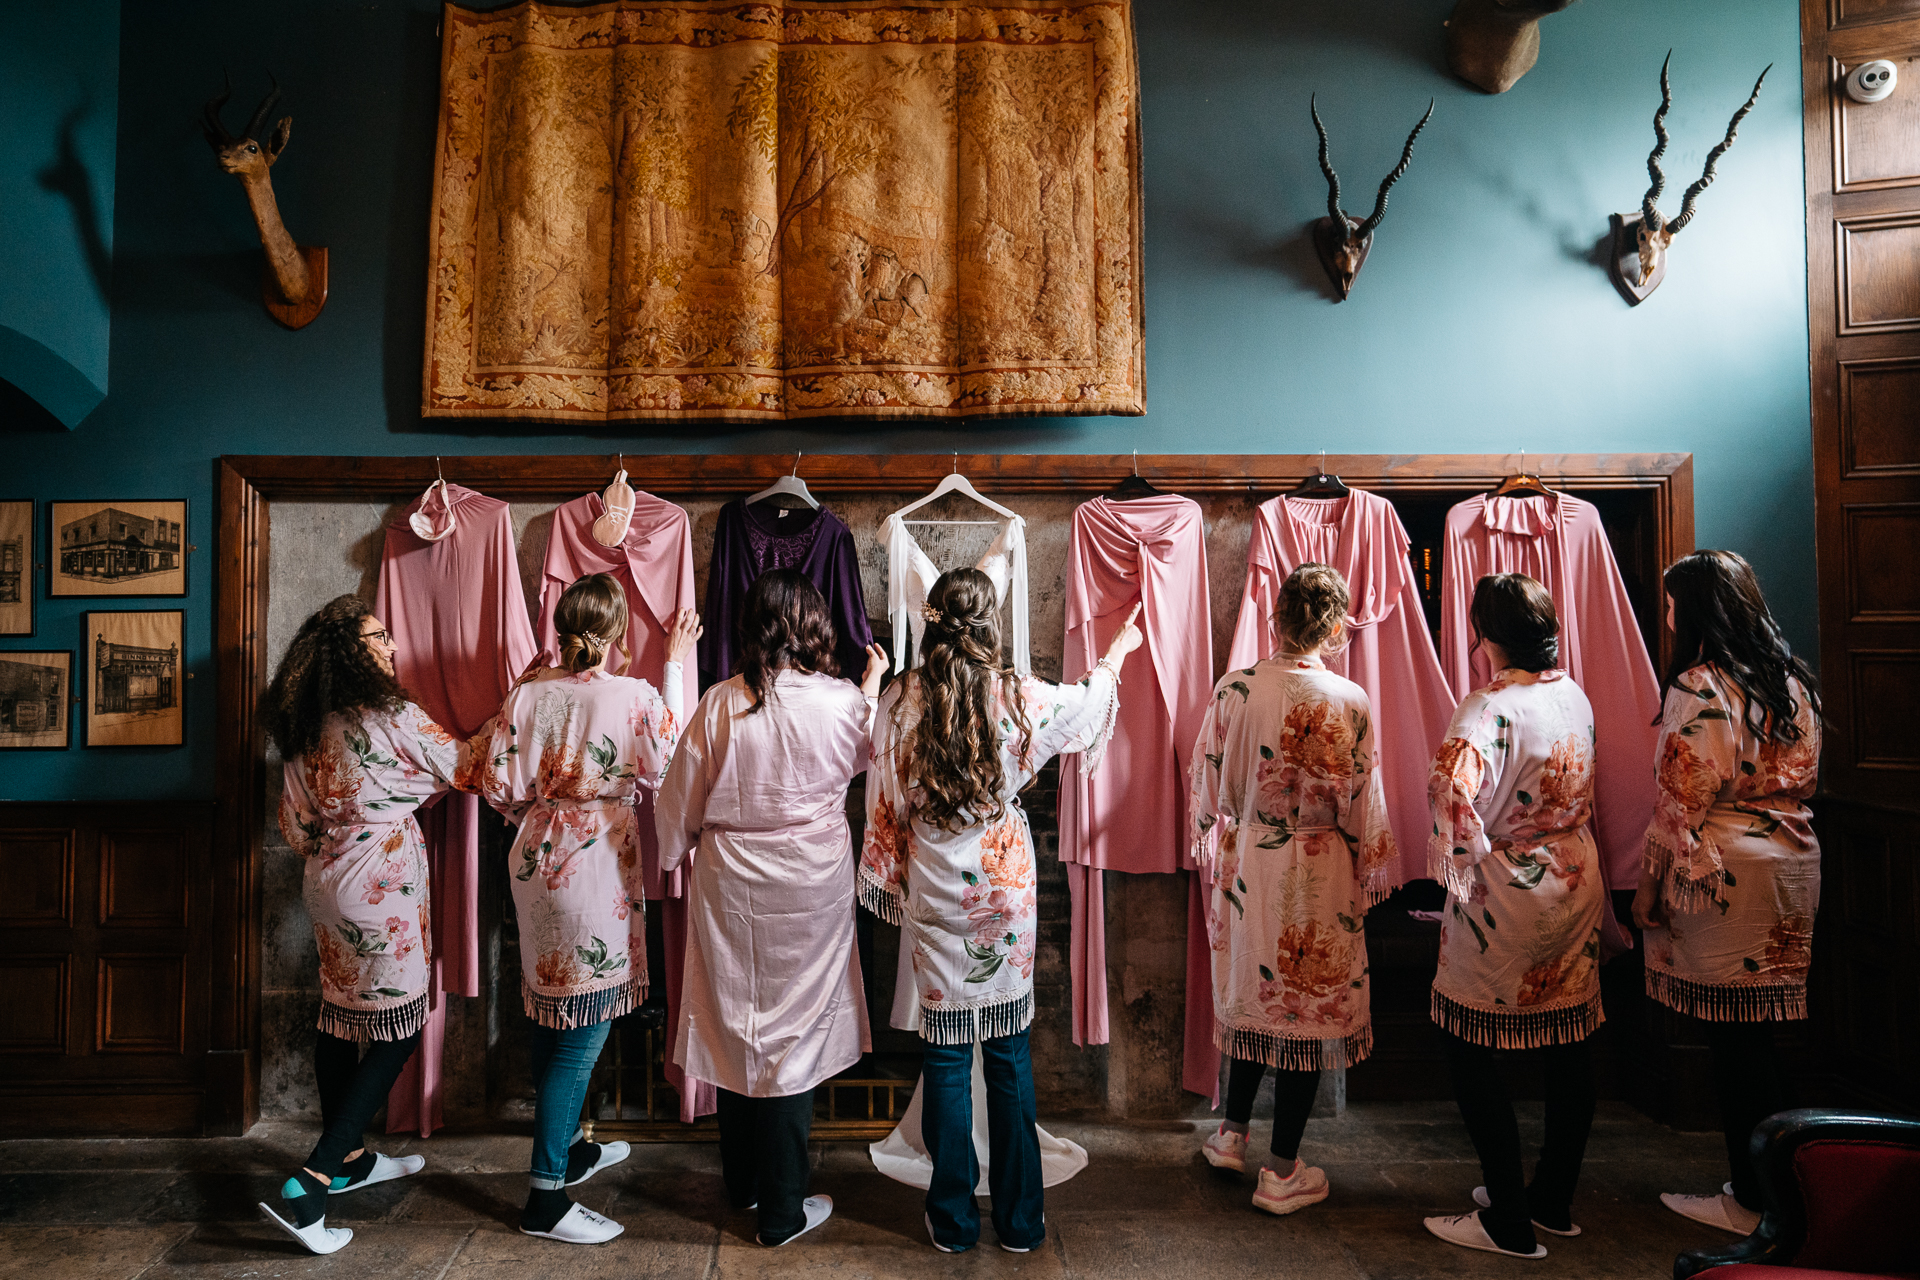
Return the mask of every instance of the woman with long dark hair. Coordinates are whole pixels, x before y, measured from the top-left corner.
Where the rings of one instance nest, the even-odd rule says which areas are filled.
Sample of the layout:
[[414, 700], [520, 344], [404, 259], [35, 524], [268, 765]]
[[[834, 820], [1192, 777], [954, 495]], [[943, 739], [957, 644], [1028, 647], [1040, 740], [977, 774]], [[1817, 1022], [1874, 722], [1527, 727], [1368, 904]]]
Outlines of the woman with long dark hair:
[[419, 1171], [423, 1157], [390, 1158], [364, 1149], [363, 1132], [418, 1044], [428, 1010], [430, 890], [423, 838], [413, 813], [452, 785], [462, 748], [401, 689], [393, 674], [394, 643], [362, 599], [349, 595], [336, 598], [303, 621], [262, 699], [261, 721], [285, 762], [279, 827], [290, 848], [304, 860], [304, 899], [318, 948], [322, 1001], [314, 1060], [324, 1131], [302, 1167], [281, 1186], [282, 1211], [260, 1204], [267, 1216], [316, 1254], [333, 1253], [351, 1240], [351, 1230], [325, 1225], [327, 1197]]
[[667, 632], [662, 691], [647, 681], [608, 672], [609, 660], [628, 632], [628, 608], [623, 589], [612, 574], [582, 576], [567, 588], [554, 609], [561, 665], [533, 669], [509, 693], [498, 714], [472, 738], [472, 753], [458, 780], [519, 826], [507, 861], [520, 939], [522, 1004], [533, 1025], [529, 1045], [536, 1095], [529, 1194], [519, 1221], [523, 1233], [570, 1243], [599, 1243], [621, 1234], [623, 1226], [572, 1201], [566, 1190], [630, 1154], [626, 1142], [594, 1143], [579, 1139], [577, 1125], [592, 1071], [615, 1019], [637, 1007], [648, 991], [639, 827], [633, 807], [642, 792], [657, 789], [680, 735], [682, 664], [701, 632], [693, 610], [678, 610]]
[[924, 665], [894, 683], [882, 699], [867, 787], [867, 826], [857, 888], [862, 905], [902, 928], [901, 945], [910, 950], [924, 1045], [922, 1135], [934, 1168], [925, 1203], [929, 1239], [942, 1252], [963, 1252], [979, 1239], [978, 1165], [972, 1138], [972, 1066], [976, 1043], [983, 1057], [989, 1117], [989, 1182], [994, 1226], [1002, 1249], [1025, 1253], [1044, 1241], [1043, 1190], [1029, 1049], [1036, 928], [1033, 843], [1017, 794], [1055, 754], [1087, 751], [1095, 768], [1115, 719], [1119, 665], [1142, 641], [1131, 614], [1094, 670], [1072, 686], [1017, 675], [1003, 658], [997, 590], [986, 573], [968, 567], [943, 573], [927, 597]]
[[1806, 984], [1820, 885], [1820, 855], [1806, 803], [1816, 787], [1822, 727], [1812, 673], [1792, 651], [1769, 611], [1751, 566], [1733, 551], [1705, 550], [1680, 558], [1663, 575], [1674, 654], [1663, 681], [1665, 698], [1657, 764], [1658, 794], [1632, 914], [1645, 933], [1647, 991], [1651, 998], [1706, 1024], [1732, 1177], [1719, 1195], [1662, 1194], [1663, 1203], [1690, 1219], [1745, 1235], [1758, 1224], [1763, 1203], [1748, 1147], [1757, 1122], [1790, 1104], [1773, 1040], [1774, 1023], [1807, 1017]]
[[883, 650], [870, 645], [860, 686], [838, 677], [834, 629], [823, 594], [797, 570], [772, 570], [755, 579], [744, 602], [737, 641], [742, 671], [707, 690], [690, 721], [655, 806], [663, 869], [691, 860], [688, 939], [674, 1059], [689, 1075], [717, 1086], [724, 1182], [734, 1209], [758, 1208], [757, 1240], [776, 1247], [826, 1221], [833, 1204], [827, 1196], [808, 1196], [808, 1144], [815, 1086], [856, 1063], [870, 1045], [853, 914], [853, 848], [844, 806], [848, 783], [868, 765], [874, 708], [886, 662]]
[[[1478, 1212], [1426, 1219], [1432, 1234], [1463, 1247], [1538, 1259], [1546, 1254], [1535, 1233], [1578, 1236], [1570, 1211], [1596, 1106], [1589, 1038], [1604, 1020], [1597, 966], [1605, 895], [1592, 828], [1596, 750], [1593, 708], [1584, 692], [1558, 663], [1560, 623], [1552, 596], [1533, 578], [1513, 572], [1480, 578], [1469, 611], [1477, 647], [1489, 657], [1494, 678], [1462, 701], [1432, 763], [1428, 872], [1447, 889], [1431, 1014], [1443, 1033], [1456, 1099], [1486, 1180], [1474, 1193]], [[1540, 1061], [1546, 1082], [1545, 1143], [1530, 1183], [1526, 1182], [1515, 1115], [1495, 1051], [1528, 1051]]]
[[1368, 908], [1389, 893], [1399, 852], [1386, 815], [1370, 701], [1360, 686], [1327, 670], [1322, 652], [1338, 652], [1351, 601], [1344, 575], [1327, 564], [1304, 563], [1282, 582], [1274, 618], [1281, 651], [1247, 669], [1227, 672], [1216, 687], [1193, 752], [1190, 804], [1194, 856], [1210, 889], [1207, 922], [1212, 959], [1214, 1040], [1229, 1062], [1223, 1122], [1203, 1143], [1202, 1154], [1216, 1169], [1244, 1173], [1255, 1097], [1269, 1068], [1275, 1077], [1271, 1156], [1260, 1169], [1251, 1203], [1268, 1213], [1289, 1214], [1326, 1199], [1331, 1192], [1325, 1172], [1300, 1160], [1299, 1149], [1323, 1069], [1352, 1067], [1373, 1047], [1365, 921]]

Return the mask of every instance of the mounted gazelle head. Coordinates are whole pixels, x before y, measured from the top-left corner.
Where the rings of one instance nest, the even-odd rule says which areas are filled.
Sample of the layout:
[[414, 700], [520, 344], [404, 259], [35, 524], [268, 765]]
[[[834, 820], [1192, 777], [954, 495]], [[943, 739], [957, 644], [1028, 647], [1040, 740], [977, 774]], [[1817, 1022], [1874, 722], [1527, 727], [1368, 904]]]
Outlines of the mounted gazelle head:
[[326, 250], [296, 245], [281, 220], [268, 174], [290, 137], [291, 118], [279, 118], [268, 141], [262, 143], [257, 136], [281, 94], [276, 80], [240, 137], [228, 133], [220, 114], [231, 95], [230, 80], [222, 92], [204, 104], [202, 130], [223, 171], [238, 177], [245, 191], [267, 258], [266, 306], [278, 321], [292, 328], [302, 327], [317, 315], [326, 298]]
[[1668, 67], [1672, 58], [1670, 50], [1661, 70], [1662, 101], [1652, 120], [1657, 141], [1647, 160], [1651, 181], [1638, 214], [1612, 214], [1612, 247], [1608, 259], [1609, 272], [1623, 297], [1633, 306], [1646, 298], [1664, 278], [1667, 249], [1673, 238], [1693, 220], [1697, 197], [1714, 181], [1718, 159], [1734, 144], [1739, 124], [1753, 108], [1770, 65], [1761, 72], [1747, 101], [1733, 114], [1723, 139], [1708, 152], [1701, 177], [1686, 189], [1679, 214], [1669, 222], [1656, 205], [1666, 186], [1660, 162], [1670, 139], [1663, 121], [1672, 104]]
[[1408, 168], [1414, 143], [1434, 111], [1433, 101], [1407, 138], [1400, 161], [1380, 185], [1373, 211], [1364, 221], [1357, 223], [1342, 210], [1339, 180], [1330, 163], [1327, 133], [1317, 111], [1317, 101], [1310, 97], [1310, 110], [1319, 138], [1319, 162], [1329, 186], [1328, 217], [1316, 220], [1311, 227], [1314, 243], [1323, 266], [1339, 294], [1338, 301], [1347, 299], [1370, 248], [1373, 233], [1385, 217], [1389, 191]]

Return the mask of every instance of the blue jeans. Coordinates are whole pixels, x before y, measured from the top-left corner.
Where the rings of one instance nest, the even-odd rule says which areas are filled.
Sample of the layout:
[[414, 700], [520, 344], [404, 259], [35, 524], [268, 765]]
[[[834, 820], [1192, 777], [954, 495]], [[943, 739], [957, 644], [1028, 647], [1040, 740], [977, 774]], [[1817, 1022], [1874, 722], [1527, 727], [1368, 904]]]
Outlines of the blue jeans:
[[[1044, 1188], [1036, 1127], [1036, 1111], [1028, 1032], [981, 1041], [988, 1110], [989, 1156], [988, 1178], [994, 1228], [1001, 1243], [1017, 1248], [1032, 1248], [1044, 1242]], [[922, 1133], [934, 1168], [925, 1203], [935, 1240], [952, 1249], [968, 1248], [979, 1240], [980, 1216], [973, 1193], [980, 1176], [972, 1135], [972, 1068], [975, 1045], [924, 1045]]]
[[536, 1090], [535, 1129], [530, 1182], [534, 1189], [558, 1189], [565, 1186], [569, 1148], [579, 1123], [591, 1074], [612, 1026], [610, 1020], [562, 1031], [534, 1024], [530, 1044], [532, 1074]]

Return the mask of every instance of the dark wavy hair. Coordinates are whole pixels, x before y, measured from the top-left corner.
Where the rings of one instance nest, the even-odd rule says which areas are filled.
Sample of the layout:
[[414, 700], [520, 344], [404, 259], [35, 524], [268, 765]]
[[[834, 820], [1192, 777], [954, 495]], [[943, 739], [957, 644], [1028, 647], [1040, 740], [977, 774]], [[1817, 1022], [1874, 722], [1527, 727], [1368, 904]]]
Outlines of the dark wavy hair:
[[1704, 549], [1683, 556], [1665, 571], [1662, 586], [1674, 605], [1674, 654], [1662, 681], [1662, 698], [1686, 670], [1709, 663], [1741, 690], [1745, 724], [1758, 738], [1792, 744], [1801, 738], [1789, 678], [1797, 678], [1805, 689], [1815, 716], [1820, 716], [1820, 702], [1811, 668], [1794, 654], [1770, 612], [1752, 568], [1737, 552]]
[[744, 602], [739, 625], [742, 677], [755, 698], [748, 715], [762, 710], [773, 691], [775, 673], [782, 667], [831, 675], [841, 674], [834, 654], [835, 633], [824, 597], [807, 577], [792, 569], [776, 569], [761, 574], [753, 583]]
[[1535, 673], [1553, 668], [1558, 664], [1558, 638], [1561, 628], [1552, 596], [1541, 583], [1520, 572], [1482, 576], [1476, 585], [1470, 608], [1470, 619], [1477, 642], [1483, 640], [1499, 645], [1513, 667]]
[[286, 761], [309, 754], [319, 746], [327, 716], [338, 713], [358, 724], [366, 711], [397, 712], [408, 702], [408, 695], [395, 678], [379, 666], [361, 634], [363, 620], [372, 615], [369, 606], [356, 595], [343, 595], [329, 602], [302, 622], [261, 701], [260, 714], [263, 725]]
[[[1032, 732], [1014, 670], [1003, 661], [997, 592], [986, 574], [971, 567], [943, 573], [929, 593], [927, 604], [941, 616], [927, 624], [923, 665], [912, 674], [907, 697], [917, 693], [921, 712], [905, 746], [909, 773], [924, 791], [917, 805], [919, 815], [932, 825], [954, 830], [1003, 817], [1006, 807], [1000, 793], [1005, 783], [994, 697], [995, 681], [1000, 685], [1006, 715], [1015, 730], [1022, 756], [1031, 749]], [[907, 699], [904, 695], [895, 706], [896, 717]]]

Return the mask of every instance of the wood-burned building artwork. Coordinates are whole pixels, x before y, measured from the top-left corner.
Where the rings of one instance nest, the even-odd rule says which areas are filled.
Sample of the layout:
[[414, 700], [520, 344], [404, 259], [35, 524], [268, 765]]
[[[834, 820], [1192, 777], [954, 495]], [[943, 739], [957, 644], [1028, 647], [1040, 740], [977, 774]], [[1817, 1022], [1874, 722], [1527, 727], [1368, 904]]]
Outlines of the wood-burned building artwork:
[[25, 599], [26, 583], [26, 552], [24, 535], [0, 538], [0, 605], [19, 604]]
[[9, 659], [0, 657], [0, 735], [39, 735], [64, 731], [65, 674], [59, 667], [39, 662]]
[[179, 650], [177, 645], [159, 649], [110, 642], [103, 635], [96, 638], [93, 681], [94, 715], [168, 711], [178, 705], [177, 681]]
[[65, 523], [60, 529], [60, 572], [68, 577], [113, 581], [180, 569], [182, 529], [179, 521], [139, 516], [110, 506]]

